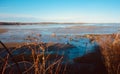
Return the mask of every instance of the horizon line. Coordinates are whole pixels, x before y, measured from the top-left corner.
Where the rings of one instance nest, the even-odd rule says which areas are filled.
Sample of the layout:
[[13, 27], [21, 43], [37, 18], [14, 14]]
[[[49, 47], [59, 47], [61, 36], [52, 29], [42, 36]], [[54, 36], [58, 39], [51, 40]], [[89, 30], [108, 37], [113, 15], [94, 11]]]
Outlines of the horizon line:
[[0, 23], [19, 23], [23, 24], [21, 23], [28, 24], [26, 23], [30, 24], [28, 23], [35, 24], [98, 24], [96, 23], [100, 24], [98, 23], [106, 24], [119, 23], [120, 23], [120, 22], [54, 22], [50, 21], [40, 22], [23, 22], [11, 21], [0, 21]]

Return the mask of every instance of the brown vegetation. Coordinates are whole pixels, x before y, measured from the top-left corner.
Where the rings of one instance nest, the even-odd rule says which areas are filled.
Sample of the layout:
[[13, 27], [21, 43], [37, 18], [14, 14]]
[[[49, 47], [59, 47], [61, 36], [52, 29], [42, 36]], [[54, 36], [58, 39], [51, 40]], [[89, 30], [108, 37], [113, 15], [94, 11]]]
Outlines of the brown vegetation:
[[107, 69], [109, 74], [120, 74], [120, 34], [115, 34], [107, 36], [106, 36], [96, 39], [96, 40], [100, 46], [102, 48], [100, 50], [102, 54], [104, 59], [104, 63]]
[[[2, 50], [1, 48], [0, 65], [0, 73], [4, 74], [5, 73], [10, 73], [14, 74], [12, 73], [22, 74], [20, 73], [27, 74], [25, 73], [29, 74], [27, 73], [42, 74], [47, 74], [45, 73], [52, 74], [57, 74], [59, 71], [61, 67], [60, 68], [60, 63], [63, 58], [64, 57], [56, 54], [46, 54], [45, 52], [47, 49], [47, 45], [44, 43], [40, 43], [39, 45], [35, 43], [33, 44], [34, 43], [26, 45], [25, 45], [21, 47], [10, 49], [8, 49], [1, 41], [1, 43], [4, 48]], [[4, 51], [6, 51], [9, 53], [4, 53]], [[14, 53], [17, 51], [17, 54]], [[19, 51], [20, 49], [20, 53]], [[2, 54], [3, 52], [3, 56]]]

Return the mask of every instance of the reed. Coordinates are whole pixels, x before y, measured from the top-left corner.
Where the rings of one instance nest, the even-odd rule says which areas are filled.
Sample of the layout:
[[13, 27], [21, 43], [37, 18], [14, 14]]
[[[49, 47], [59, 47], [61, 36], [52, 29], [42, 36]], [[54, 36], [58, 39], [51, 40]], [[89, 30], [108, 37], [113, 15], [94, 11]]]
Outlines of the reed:
[[[5, 45], [5, 44], [1, 42], [1, 44], [2, 44], [4, 48], [8, 53], [5, 58], [5, 59], [2, 57], [0, 57], [0, 59], [3, 61], [0, 63], [3, 63], [1, 71], [2, 74], [7, 73], [5, 72], [13, 74], [15, 72], [19, 73], [20, 74], [27, 74], [31, 73], [38, 74], [48, 74], [46, 73], [53, 74], [58, 74], [60, 69], [61, 69], [60, 64], [63, 58], [64, 57], [58, 58], [60, 59], [56, 58], [54, 59], [58, 59], [54, 61], [52, 60], [47, 61], [49, 60], [47, 60], [51, 54], [48, 54], [47, 56], [46, 52], [48, 48], [46, 43], [40, 42], [41, 43], [34, 42], [28, 43], [25, 45], [24, 46], [26, 49], [27, 50], [31, 51], [31, 53], [28, 57], [27, 55], [23, 53], [19, 54], [16, 55], [18, 56], [14, 56]], [[16, 70], [16, 69], [12, 68], [16, 66], [18, 70], [18, 72], [16, 71], [12, 72], [12, 70]], [[19, 47], [15, 49], [13, 50], [16, 51], [18, 50], [18, 48], [21, 49], [23, 48], [21, 47]], [[11, 58], [13, 62], [11, 63], [10, 64], [10, 60]], [[20, 67], [21, 64], [23, 64], [23, 67]], [[24, 71], [23, 69], [24, 67]], [[28, 66], [29, 65], [31, 66]]]
[[120, 34], [118, 33], [119, 34], [107, 35], [109, 36], [100, 37], [97, 39], [96, 40], [98, 43], [100, 47], [101, 52], [103, 56], [104, 63], [108, 72], [108, 74], [120, 74]]

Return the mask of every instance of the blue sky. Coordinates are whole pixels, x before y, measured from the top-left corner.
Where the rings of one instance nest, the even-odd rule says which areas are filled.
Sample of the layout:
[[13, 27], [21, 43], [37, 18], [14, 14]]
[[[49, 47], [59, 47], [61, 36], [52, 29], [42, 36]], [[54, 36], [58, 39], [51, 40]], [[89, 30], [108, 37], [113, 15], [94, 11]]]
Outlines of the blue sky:
[[0, 0], [0, 21], [15, 22], [79, 22], [96, 23], [106, 23], [104, 22], [113, 23], [120, 23], [120, 0]]

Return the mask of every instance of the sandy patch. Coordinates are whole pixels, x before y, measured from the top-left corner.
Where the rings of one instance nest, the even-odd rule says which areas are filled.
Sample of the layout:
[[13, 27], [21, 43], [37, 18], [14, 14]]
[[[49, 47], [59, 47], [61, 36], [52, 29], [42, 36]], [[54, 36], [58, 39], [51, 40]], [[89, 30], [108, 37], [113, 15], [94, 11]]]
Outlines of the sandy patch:
[[9, 31], [6, 29], [0, 29], [0, 33], [3, 33]]
[[[12, 42], [7, 42], [9, 43], [4, 43], [8, 48], [13, 47], [17, 47], [25, 45], [25, 43]], [[4, 48], [3, 47], [0, 43], [0, 48]]]
[[67, 29], [83, 29], [81, 28], [88, 29], [95, 29], [108, 28], [113, 28], [110, 26], [74, 26], [70, 27], [67, 27]]

